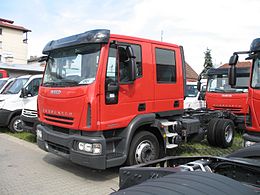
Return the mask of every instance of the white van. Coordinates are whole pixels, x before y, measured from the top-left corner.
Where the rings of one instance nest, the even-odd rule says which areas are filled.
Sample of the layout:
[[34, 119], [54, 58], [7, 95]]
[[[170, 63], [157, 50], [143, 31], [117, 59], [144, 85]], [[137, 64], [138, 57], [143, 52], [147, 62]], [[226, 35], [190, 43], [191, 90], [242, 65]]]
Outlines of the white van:
[[186, 85], [186, 97], [184, 101], [184, 109], [198, 109], [205, 108], [206, 106], [205, 100], [202, 100], [200, 94], [201, 93], [197, 88], [197, 82], [187, 82]]
[[8, 89], [8, 85], [9, 87], [15, 79], [16, 78], [1, 78], [0, 81], [0, 95], [7, 87]]
[[25, 131], [32, 132], [30, 133], [36, 134], [36, 127], [39, 122], [37, 112], [37, 97], [39, 96], [33, 96], [35, 97], [31, 98], [31, 101], [24, 105], [24, 107], [22, 111], [21, 117], [22, 123], [22, 129]]
[[42, 78], [42, 75], [24, 75], [26, 76], [21, 76], [15, 79], [13, 83], [0, 95], [0, 126], [5, 127], [9, 127], [10, 131], [15, 132], [19, 132], [23, 131], [22, 127], [21, 126], [21, 121], [20, 116], [24, 105], [33, 99], [33, 97], [38, 95], [39, 86], [40, 86]]

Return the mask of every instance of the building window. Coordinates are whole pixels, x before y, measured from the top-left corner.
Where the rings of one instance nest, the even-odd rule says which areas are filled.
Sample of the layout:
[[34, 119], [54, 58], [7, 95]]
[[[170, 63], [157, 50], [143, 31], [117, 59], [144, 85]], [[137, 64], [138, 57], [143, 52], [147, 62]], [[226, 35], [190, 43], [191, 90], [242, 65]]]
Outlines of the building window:
[[0, 62], [2, 62], [2, 56], [0, 54]]
[[2, 41], [0, 41], [0, 49], [2, 49]]
[[0, 28], [0, 35], [2, 35], [2, 28]]
[[172, 83], [176, 82], [176, 66], [175, 55], [175, 51], [166, 49], [162, 49], [156, 48], [156, 66], [157, 82], [160, 83]]

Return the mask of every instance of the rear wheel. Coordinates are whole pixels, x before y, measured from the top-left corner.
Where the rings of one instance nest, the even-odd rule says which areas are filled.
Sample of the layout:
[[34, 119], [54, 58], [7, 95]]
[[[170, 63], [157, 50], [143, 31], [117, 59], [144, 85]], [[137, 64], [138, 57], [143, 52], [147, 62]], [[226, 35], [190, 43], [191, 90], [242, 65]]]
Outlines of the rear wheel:
[[14, 133], [24, 132], [23, 131], [22, 125], [22, 121], [20, 117], [21, 116], [16, 116], [12, 118], [10, 123], [9, 126], [9, 130]]
[[218, 146], [222, 148], [226, 148], [231, 146], [233, 142], [235, 130], [235, 127], [233, 121], [229, 119], [222, 119], [218, 122], [217, 126], [216, 135], [216, 142]]
[[207, 139], [208, 143], [212, 146], [216, 146], [217, 145], [216, 140], [216, 131], [217, 125], [220, 120], [219, 118], [215, 118], [211, 119], [208, 125], [207, 134]]
[[153, 160], [158, 159], [159, 155], [159, 143], [155, 135], [147, 131], [140, 131], [142, 132], [137, 133], [133, 138], [130, 148], [127, 161], [127, 165], [141, 164], [142, 163], [148, 162]]

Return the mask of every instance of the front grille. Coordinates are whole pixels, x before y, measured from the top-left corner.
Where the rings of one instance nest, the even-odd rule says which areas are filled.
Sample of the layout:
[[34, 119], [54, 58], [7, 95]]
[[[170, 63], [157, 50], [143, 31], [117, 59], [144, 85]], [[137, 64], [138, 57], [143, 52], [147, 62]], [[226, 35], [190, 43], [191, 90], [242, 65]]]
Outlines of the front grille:
[[46, 120], [52, 122], [63, 124], [69, 125], [73, 125], [74, 119], [75, 118], [62, 116], [50, 114], [44, 114], [45, 121]]
[[52, 148], [54, 150], [56, 150], [66, 154], [69, 154], [70, 152], [69, 148], [55, 143], [47, 141], [48, 146]]
[[217, 110], [228, 110], [232, 112], [241, 112], [242, 110], [242, 108], [234, 107], [228, 107], [214, 106], [214, 109]]
[[37, 111], [35, 110], [23, 109], [22, 114], [24, 116], [32, 118], [37, 118]]
[[56, 126], [51, 126], [51, 128], [52, 130], [57, 132], [62, 133], [69, 135], [69, 129], [68, 128], [64, 128]]

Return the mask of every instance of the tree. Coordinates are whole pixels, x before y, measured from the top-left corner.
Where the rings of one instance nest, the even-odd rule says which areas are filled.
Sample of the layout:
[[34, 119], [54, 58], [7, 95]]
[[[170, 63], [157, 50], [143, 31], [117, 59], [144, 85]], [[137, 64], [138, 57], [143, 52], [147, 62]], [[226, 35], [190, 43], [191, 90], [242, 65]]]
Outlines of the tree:
[[204, 68], [202, 71], [199, 75], [198, 80], [201, 80], [202, 78], [206, 78], [207, 74], [206, 76], [208, 70], [213, 67], [212, 59], [211, 55], [211, 51], [208, 47], [207, 49], [204, 53], [205, 55], [204, 60], [205, 58], [204, 66], [203, 64]]
[[205, 58], [204, 66], [204, 70], [205, 68], [208, 69], [213, 67], [213, 66], [211, 54], [211, 50], [207, 48], [206, 52], [204, 52], [205, 55], [204, 60]]

